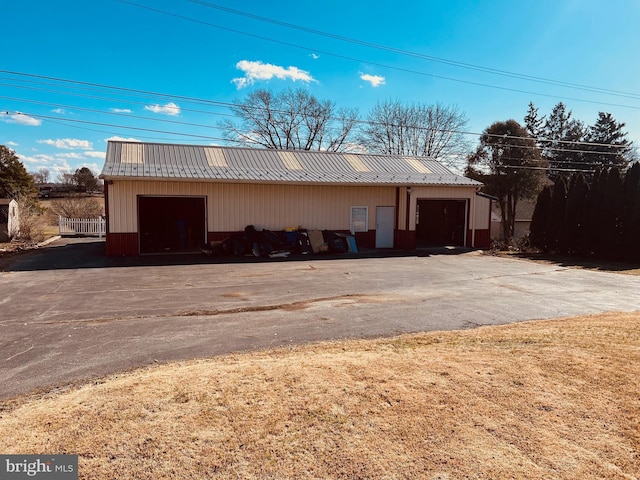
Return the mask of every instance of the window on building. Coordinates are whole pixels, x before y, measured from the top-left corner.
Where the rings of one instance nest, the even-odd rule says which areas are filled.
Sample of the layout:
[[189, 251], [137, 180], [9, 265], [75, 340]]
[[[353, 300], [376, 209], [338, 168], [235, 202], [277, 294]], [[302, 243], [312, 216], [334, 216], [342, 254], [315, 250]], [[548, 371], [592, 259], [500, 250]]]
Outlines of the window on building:
[[368, 206], [351, 206], [350, 226], [351, 234], [355, 234], [357, 232], [368, 232]]

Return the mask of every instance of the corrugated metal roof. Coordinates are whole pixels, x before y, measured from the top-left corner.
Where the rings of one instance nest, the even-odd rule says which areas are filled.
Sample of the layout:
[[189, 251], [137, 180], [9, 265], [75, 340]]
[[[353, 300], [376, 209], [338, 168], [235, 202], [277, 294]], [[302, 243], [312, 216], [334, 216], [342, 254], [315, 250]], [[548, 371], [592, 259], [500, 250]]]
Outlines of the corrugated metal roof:
[[453, 173], [437, 161], [419, 157], [363, 154], [350, 154], [314, 151], [262, 149], [109, 141], [101, 178], [110, 179], [122, 178], [135, 179], [178, 179], [243, 182], [369, 185], [460, 185], [465, 186], [482, 185], [476, 181]]

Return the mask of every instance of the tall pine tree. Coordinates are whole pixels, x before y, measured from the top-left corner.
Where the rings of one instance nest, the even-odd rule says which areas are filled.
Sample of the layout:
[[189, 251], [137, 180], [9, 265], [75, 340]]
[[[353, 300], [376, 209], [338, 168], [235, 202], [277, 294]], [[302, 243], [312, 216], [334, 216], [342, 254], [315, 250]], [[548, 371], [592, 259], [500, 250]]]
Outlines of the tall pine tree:
[[551, 208], [551, 189], [547, 184], [538, 195], [531, 221], [530, 228], [530, 240], [531, 246], [538, 248], [546, 252], [549, 249], [546, 241], [548, 237], [546, 230]]
[[13, 198], [28, 197], [37, 191], [32, 176], [28, 174], [23, 164], [12, 150], [3, 145], [0, 145], [0, 198]]
[[625, 168], [632, 158], [633, 149], [632, 142], [626, 138], [627, 134], [624, 130], [625, 124], [616, 121], [610, 113], [599, 112], [597, 121], [594, 125], [589, 127], [586, 137], [586, 141], [594, 144], [584, 147], [589, 151], [585, 155], [586, 161], [591, 164], [601, 166], [606, 168], [613, 167]]
[[626, 172], [622, 189], [622, 194], [623, 200], [621, 222], [621, 249], [625, 258], [631, 259], [635, 250], [640, 250], [639, 245], [640, 236], [634, 225], [634, 219], [637, 212], [640, 212], [640, 203], [638, 203], [638, 196], [640, 193], [640, 163], [635, 162]]
[[582, 153], [582, 146], [579, 142], [584, 142], [586, 130], [582, 122], [572, 118], [572, 112], [567, 110], [565, 105], [561, 101], [554, 108], [545, 122], [543, 132], [544, 138], [539, 141], [543, 151], [543, 155], [549, 163], [549, 177], [555, 179], [563, 170], [584, 169], [584, 159]]
[[622, 205], [622, 180], [618, 168], [612, 168], [608, 171], [601, 209], [601, 219], [600, 254], [608, 258], [620, 257], [620, 248]]
[[564, 177], [557, 176], [553, 189], [551, 201], [551, 206], [546, 228], [547, 232], [547, 237], [546, 242], [550, 251], [562, 251], [562, 246], [561, 241], [564, 225], [566, 202], [567, 189]]
[[545, 117], [539, 117], [538, 111], [539, 111], [531, 101], [528, 106], [528, 110], [526, 115], [524, 119], [525, 128], [531, 137], [537, 140], [544, 132], [543, 125], [544, 125]]
[[583, 253], [585, 249], [584, 241], [585, 229], [585, 219], [586, 209], [589, 191], [589, 187], [582, 173], [578, 173], [571, 176], [567, 193], [567, 198], [564, 219], [564, 225], [561, 234], [560, 240], [561, 248], [570, 253]]

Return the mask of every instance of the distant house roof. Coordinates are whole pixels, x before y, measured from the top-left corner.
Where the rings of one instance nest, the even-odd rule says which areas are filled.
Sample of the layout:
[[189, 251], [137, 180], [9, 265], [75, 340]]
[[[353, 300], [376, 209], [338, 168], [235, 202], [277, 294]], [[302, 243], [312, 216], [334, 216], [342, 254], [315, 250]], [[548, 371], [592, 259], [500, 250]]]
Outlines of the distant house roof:
[[0, 205], [9, 205], [11, 201], [11, 199], [6, 199], [0, 198]]
[[106, 154], [105, 164], [100, 177], [104, 179], [119, 179], [194, 180], [258, 183], [286, 183], [368, 185], [444, 185], [481, 186], [480, 182], [455, 174], [436, 161], [419, 157], [339, 153], [313, 151], [264, 149], [109, 141]]

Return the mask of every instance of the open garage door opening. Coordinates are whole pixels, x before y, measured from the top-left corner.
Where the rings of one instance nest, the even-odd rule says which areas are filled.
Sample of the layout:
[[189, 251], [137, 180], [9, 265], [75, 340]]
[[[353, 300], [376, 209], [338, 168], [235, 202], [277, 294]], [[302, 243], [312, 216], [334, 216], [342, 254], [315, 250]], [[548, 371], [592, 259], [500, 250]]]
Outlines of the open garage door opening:
[[168, 197], [138, 196], [138, 209], [140, 244], [140, 254], [172, 253], [187, 253], [200, 251], [202, 244], [206, 243], [206, 203], [204, 197]]
[[437, 246], [465, 246], [465, 241], [467, 200], [419, 200], [417, 201], [416, 220], [416, 239], [418, 247]]

